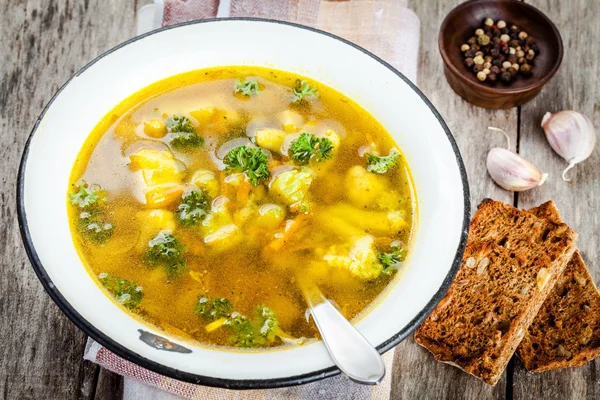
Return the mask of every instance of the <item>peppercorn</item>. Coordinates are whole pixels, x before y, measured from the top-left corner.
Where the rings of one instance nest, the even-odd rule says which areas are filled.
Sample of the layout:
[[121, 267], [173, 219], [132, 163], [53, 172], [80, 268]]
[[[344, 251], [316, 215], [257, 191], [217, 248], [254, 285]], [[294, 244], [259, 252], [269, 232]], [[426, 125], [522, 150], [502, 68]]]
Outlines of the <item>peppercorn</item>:
[[519, 41], [517, 40], [510, 40], [509, 45], [512, 47], [517, 48], [515, 47], [519, 46]]
[[485, 56], [484, 58], [484, 62], [491, 62], [493, 59], [493, 57], [488, 55], [489, 56]]
[[472, 58], [476, 56], [476, 52], [473, 50], [469, 50], [464, 53], [465, 57], [469, 57]]
[[477, 73], [483, 70], [483, 66], [479, 64], [475, 64], [473, 67], [473, 71], [476, 73]]
[[512, 26], [511, 24], [510, 30], [513, 31], [517, 31], [518, 29], [518, 27], [517, 26], [513, 24]]
[[531, 49], [530, 49], [525, 56], [526, 60], [531, 61], [535, 58], [535, 52]]
[[531, 48], [528, 46], [530, 45], [525, 45], [524, 47], [523, 45], [521, 50], [525, 52], [526, 54]]
[[483, 72], [487, 75], [488, 74], [491, 72], [489, 68], [485, 68], [485, 66], [482, 71]]
[[499, 20], [496, 25], [499, 29], [506, 28], [506, 22], [503, 20]]
[[476, 76], [477, 76], [477, 79], [481, 81], [485, 81], [485, 80], [487, 76], [483, 71], [479, 71]]
[[523, 57], [519, 57], [521, 58], [518, 58], [517, 63], [520, 64], [524, 64], [526, 61], [527, 60]]
[[512, 79], [512, 75], [507, 71], [501, 73], [500, 78], [501, 81], [506, 84], [510, 83]]
[[477, 40], [478, 44], [482, 46], [488, 45], [490, 42], [490, 37], [487, 35], [483, 34], [479, 36]]
[[490, 51], [491, 56], [494, 57], [498, 57], [498, 56], [500, 53], [500, 47], [496, 45]]
[[494, 39], [496, 38], [500, 39], [499, 38], [501, 34], [501, 31], [499, 29], [495, 29], [494, 31], [493, 29], [492, 35]]
[[482, 51], [478, 51], [474, 54], [477, 56], [479, 56], [483, 58], [483, 53]]
[[522, 50], [518, 49], [516, 53], [517, 58], [521, 58], [525, 56], [525, 52]]
[[499, 74], [501, 72], [499, 67], [494, 65], [490, 68], [490, 73]]
[[467, 43], [471, 45], [475, 44], [477, 40], [476, 37], [472, 36], [474, 37], [470, 37], [467, 41]]
[[506, 54], [510, 53], [509, 52], [509, 47], [505, 45], [506, 46], [501, 47], [501, 53]]
[[480, 65], [482, 65], [484, 62], [483, 57], [481, 55], [477, 55], [473, 60], [475, 64]]
[[491, 72], [487, 75], [487, 79], [492, 82], [495, 82], [497, 79], [497, 74], [493, 72]]
[[511, 67], [512, 68], [508, 68], [507, 70], [511, 75], [513, 78], [516, 77], [516, 76], [518, 72], [517, 70]]
[[527, 76], [531, 75], [532, 71], [532, 69], [531, 65], [524, 63], [526, 64], [521, 65], [520, 69], [519, 71], [522, 75]]
[[505, 27], [505, 28], [500, 29], [501, 34], [507, 34], [509, 33], [509, 29]]
[[507, 59], [506, 58], [504, 54], [500, 54], [498, 57], [498, 59], [502, 62], [503, 62]]
[[537, 55], [538, 53], [539, 55], [540, 51], [538, 44], [534, 42], [534, 43], [531, 44], [530, 47]]
[[484, 29], [484, 34], [489, 35], [491, 35], [492, 31], [492, 30], [491, 26], [484, 26], [483, 31]]
[[502, 68], [507, 69], [511, 67], [512, 65], [513, 64], [509, 61], [506, 61], [502, 63]]
[[516, 54], [516, 49], [513, 47], [509, 47], [509, 54]]
[[512, 64], [516, 63], [518, 59], [518, 57], [516, 55], [512, 54], [510, 54], [507, 58], [508, 61]]
[[470, 47], [471, 49], [475, 51], [479, 51], [480, 50], [480, 46], [476, 43], [474, 45], [473, 43]]
[[484, 30], [480, 28], [476, 30], [475, 29], [475, 34], [476, 36], [480, 36], [484, 34]]
[[527, 32], [523, 31], [521, 31], [518, 35], [519, 39], [524, 40], [528, 37], [528, 36]]
[[474, 64], [473, 58], [469, 57], [467, 58], [465, 58], [464, 63], [468, 68], [471, 68]]
[[502, 42], [506, 43], [510, 41], [510, 39], [509, 35], [506, 34], [502, 34], [500, 38]]
[[483, 66], [485, 70], [485, 68], [489, 68], [487, 69], [491, 68], [492, 65], [491, 62], [484, 62]]
[[470, 48], [471, 47], [467, 44], [463, 44], [462, 46], [461, 44], [461, 51], [463, 52], [467, 52]]
[[496, 66], [496, 67], [500, 68], [502, 64], [502, 63], [503, 62], [498, 59], [494, 59], [491, 64], [492, 64], [492, 67]]
[[491, 27], [493, 24], [494, 26], [494, 21], [490, 18], [489, 17], [484, 20], [484, 25]]
[[512, 68], [516, 70], [517, 71], [518, 71], [520, 66], [518, 65], [520, 64], [514, 63], [513, 63], [511, 67]]
[[535, 43], [535, 39], [533, 37], [529, 36], [526, 39], [526, 43], [531, 45], [531, 44]]

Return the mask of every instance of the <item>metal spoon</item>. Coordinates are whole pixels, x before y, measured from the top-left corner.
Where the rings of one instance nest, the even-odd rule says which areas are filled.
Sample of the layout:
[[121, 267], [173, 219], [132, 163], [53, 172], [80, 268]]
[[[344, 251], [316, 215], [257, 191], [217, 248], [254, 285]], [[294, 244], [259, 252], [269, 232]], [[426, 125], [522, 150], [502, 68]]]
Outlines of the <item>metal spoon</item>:
[[306, 279], [299, 279], [301, 289], [320, 334], [331, 357], [340, 370], [352, 380], [361, 384], [375, 385], [381, 381], [385, 374], [385, 366], [379, 353], [325, 297], [317, 287]]

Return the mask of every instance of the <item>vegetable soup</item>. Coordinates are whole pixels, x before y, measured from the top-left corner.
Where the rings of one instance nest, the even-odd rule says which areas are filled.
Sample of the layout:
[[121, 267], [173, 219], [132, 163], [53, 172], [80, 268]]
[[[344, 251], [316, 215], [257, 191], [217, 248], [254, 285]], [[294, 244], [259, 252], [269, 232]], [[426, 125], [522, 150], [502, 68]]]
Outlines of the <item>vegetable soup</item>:
[[376, 299], [403, 264], [416, 218], [416, 203], [410, 172], [402, 153], [386, 130], [354, 101], [318, 82], [286, 72], [258, 67], [223, 67], [185, 73], [157, 82], [124, 100], [95, 127], [78, 156], [70, 180], [68, 207], [74, 241], [83, 262], [105, 291], [119, 305], [147, 323], [182, 338], [213, 345], [249, 348], [301, 344], [319, 337], [315, 325], [306, 318], [306, 305], [297, 278], [312, 280], [349, 320]]

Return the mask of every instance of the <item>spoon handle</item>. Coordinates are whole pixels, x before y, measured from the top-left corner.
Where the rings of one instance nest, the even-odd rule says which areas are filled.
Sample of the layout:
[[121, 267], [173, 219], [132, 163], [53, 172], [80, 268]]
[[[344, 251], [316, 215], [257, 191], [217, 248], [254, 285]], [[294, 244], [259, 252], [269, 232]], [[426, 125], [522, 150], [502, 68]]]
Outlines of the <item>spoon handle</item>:
[[311, 313], [331, 357], [344, 374], [357, 383], [374, 385], [380, 382], [385, 374], [385, 366], [379, 353], [328, 300], [324, 299], [320, 302], [310, 304]]

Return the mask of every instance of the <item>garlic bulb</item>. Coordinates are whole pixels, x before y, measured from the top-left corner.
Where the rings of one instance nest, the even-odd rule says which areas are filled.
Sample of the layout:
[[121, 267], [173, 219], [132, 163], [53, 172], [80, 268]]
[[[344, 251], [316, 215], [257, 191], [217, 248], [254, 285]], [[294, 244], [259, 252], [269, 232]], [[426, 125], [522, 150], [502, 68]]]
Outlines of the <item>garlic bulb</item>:
[[[489, 151], [486, 164], [489, 173], [492, 178], [498, 185], [507, 190], [514, 191], [525, 191], [541, 185], [546, 181], [548, 174], [539, 172], [539, 169], [519, 155], [507, 149], [501, 148], [494, 148]], [[507, 139], [509, 148], [510, 144], [509, 136], [503, 131], [499, 129], [490, 127], [489, 129], [503, 133]]]
[[596, 141], [596, 137], [593, 124], [585, 115], [572, 110], [568, 110], [552, 114], [547, 111], [542, 120], [541, 125], [545, 132], [547, 139], [554, 151], [566, 160], [569, 164], [563, 172], [562, 177], [564, 181], [570, 181], [565, 176], [566, 172], [570, 170], [574, 165], [583, 161], [589, 157], [594, 149]]

